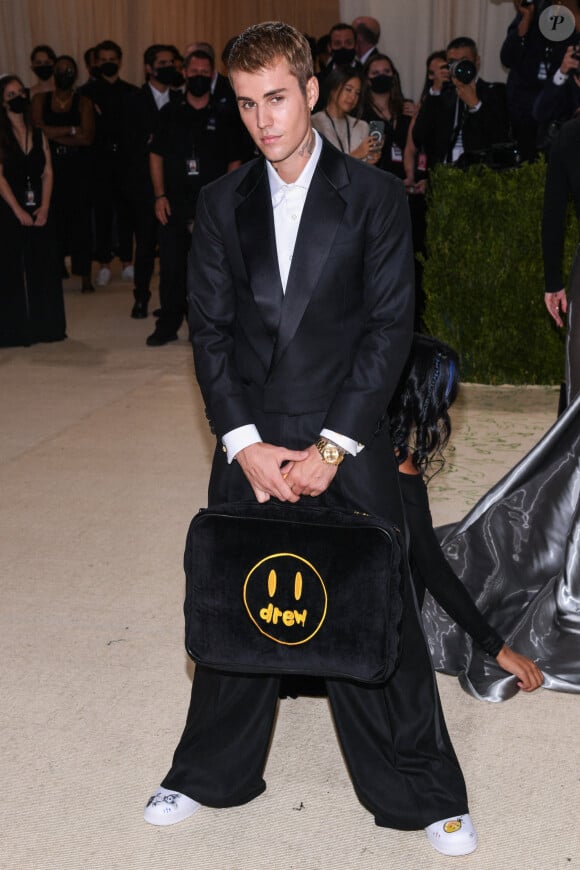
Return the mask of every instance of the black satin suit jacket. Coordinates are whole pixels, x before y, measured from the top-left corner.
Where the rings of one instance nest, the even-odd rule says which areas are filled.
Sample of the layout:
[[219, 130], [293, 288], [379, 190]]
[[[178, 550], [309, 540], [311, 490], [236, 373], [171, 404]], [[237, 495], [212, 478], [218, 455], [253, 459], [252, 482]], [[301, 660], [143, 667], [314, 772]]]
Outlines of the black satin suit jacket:
[[317, 423], [369, 446], [377, 435], [408, 352], [413, 322], [414, 276], [408, 210], [402, 184], [397, 179], [340, 153], [325, 142], [305, 203], [285, 294], [282, 290], [277, 259], [272, 204], [265, 162], [261, 157], [204, 188], [200, 197], [189, 265], [188, 292], [196, 372], [209, 416], [218, 437], [239, 426], [259, 421], [266, 415], [312, 415]]

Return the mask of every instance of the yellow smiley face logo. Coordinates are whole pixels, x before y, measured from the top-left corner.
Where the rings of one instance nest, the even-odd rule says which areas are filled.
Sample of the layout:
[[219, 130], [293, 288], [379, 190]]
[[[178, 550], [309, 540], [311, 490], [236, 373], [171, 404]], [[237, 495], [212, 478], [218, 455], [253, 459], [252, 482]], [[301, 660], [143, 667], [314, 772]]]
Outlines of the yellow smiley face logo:
[[460, 819], [454, 819], [448, 821], [443, 825], [443, 829], [445, 833], [454, 833], [460, 830], [462, 826], [462, 823]]
[[300, 556], [289, 553], [277, 553], [264, 558], [251, 569], [246, 578], [243, 589], [243, 598], [247, 613], [261, 633], [276, 643], [291, 646], [306, 643], [318, 632], [326, 617], [327, 607], [327, 591], [321, 576], [312, 564]]

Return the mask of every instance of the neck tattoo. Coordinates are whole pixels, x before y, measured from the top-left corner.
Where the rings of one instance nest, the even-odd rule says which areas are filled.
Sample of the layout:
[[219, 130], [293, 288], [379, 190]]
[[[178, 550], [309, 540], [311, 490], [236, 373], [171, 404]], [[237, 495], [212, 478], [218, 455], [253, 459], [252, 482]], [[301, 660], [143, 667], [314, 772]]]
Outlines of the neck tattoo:
[[309, 138], [300, 148], [298, 153], [302, 157], [308, 155], [309, 157], [313, 154], [315, 147], [315, 138], [312, 130]]

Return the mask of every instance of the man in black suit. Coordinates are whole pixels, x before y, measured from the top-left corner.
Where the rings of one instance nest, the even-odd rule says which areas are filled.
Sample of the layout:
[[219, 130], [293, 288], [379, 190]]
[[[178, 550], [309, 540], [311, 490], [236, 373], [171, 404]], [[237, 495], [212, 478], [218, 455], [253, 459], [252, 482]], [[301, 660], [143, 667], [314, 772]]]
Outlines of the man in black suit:
[[127, 167], [125, 179], [125, 191], [133, 206], [135, 232], [134, 293], [134, 303], [131, 313], [132, 318], [139, 319], [147, 317], [150, 294], [150, 282], [153, 274], [158, 224], [154, 207], [154, 195], [149, 168], [149, 145], [158, 123], [159, 111], [172, 99], [170, 86], [176, 82], [179, 75], [176, 65], [176, 49], [170, 45], [157, 44], [147, 47], [143, 57], [146, 76], [146, 81], [140, 89], [130, 94], [124, 111], [122, 138]]
[[[230, 55], [230, 74], [244, 123], [263, 156], [204, 189], [200, 196], [189, 271], [190, 322], [197, 375], [217, 441], [209, 487], [209, 504], [249, 499], [265, 502], [274, 497], [291, 504], [315, 498], [320, 505], [375, 514], [403, 524], [395, 461], [385, 413], [408, 352], [413, 318], [413, 277], [411, 235], [403, 186], [397, 179], [338, 152], [313, 131], [309, 118], [318, 93], [308, 41], [292, 27], [278, 22], [249, 27], [237, 40]], [[409, 579], [405, 576], [401, 660], [388, 683], [374, 689], [344, 680], [326, 680], [337, 729], [357, 794], [379, 825], [403, 829], [426, 828], [431, 844], [446, 854], [466, 854], [477, 846], [469, 815], [463, 778], [447, 733]], [[170, 771], [147, 805], [144, 819], [153, 824], [174, 824], [192, 815], [201, 805], [228, 807], [249, 801], [265, 790], [263, 772], [281, 680], [277, 677], [237, 675], [196, 667], [189, 716]]]
[[356, 69], [363, 69], [356, 59], [356, 35], [352, 26], [343, 22], [339, 22], [331, 27], [328, 37], [328, 44], [329, 58], [327, 63], [316, 75], [319, 86], [319, 95], [314, 109], [314, 113], [321, 111], [326, 107], [327, 98], [325, 83], [330, 73], [338, 67], [351, 66]]
[[377, 47], [380, 37], [380, 25], [377, 19], [369, 16], [359, 16], [353, 20], [352, 25], [355, 32], [356, 40], [356, 57], [359, 63], [363, 66], [373, 55], [378, 53]]
[[[442, 68], [417, 116], [413, 130], [413, 139], [416, 146], [425, 149], [430, 167], [438, 163], [454, 164], [461, 160], [465, 152], [477, 152], [489, 149], [493, 144], [504, 142], [508, 139], [508, 120], [504, 85], [486, 82], [477, 76], [466, 84], [451, 75], [448, 69]], [[475, 42], [468, 37], [458, 37], [450, 42], [446, 51], [448, 64], [468, 60], [478, 71], [480, 62]]]

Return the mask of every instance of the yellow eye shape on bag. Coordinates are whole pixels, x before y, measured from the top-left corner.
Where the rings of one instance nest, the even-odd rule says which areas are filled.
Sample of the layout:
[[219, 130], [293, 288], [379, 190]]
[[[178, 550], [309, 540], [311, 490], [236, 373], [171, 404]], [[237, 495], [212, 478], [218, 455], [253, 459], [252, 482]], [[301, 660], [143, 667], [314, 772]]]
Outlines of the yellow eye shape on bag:
[[249, 616], [261, 633], [275, 642], [289, 646], [302, 644], [310, 640], [318, 631], [325, 620], [327, 609], [327, 592], [321, 576], [313, 565], [298, 555], [287, 553], [278, 553], [267, 556], [255, 565], [247, 575], [243, 590], [244, 603]]

